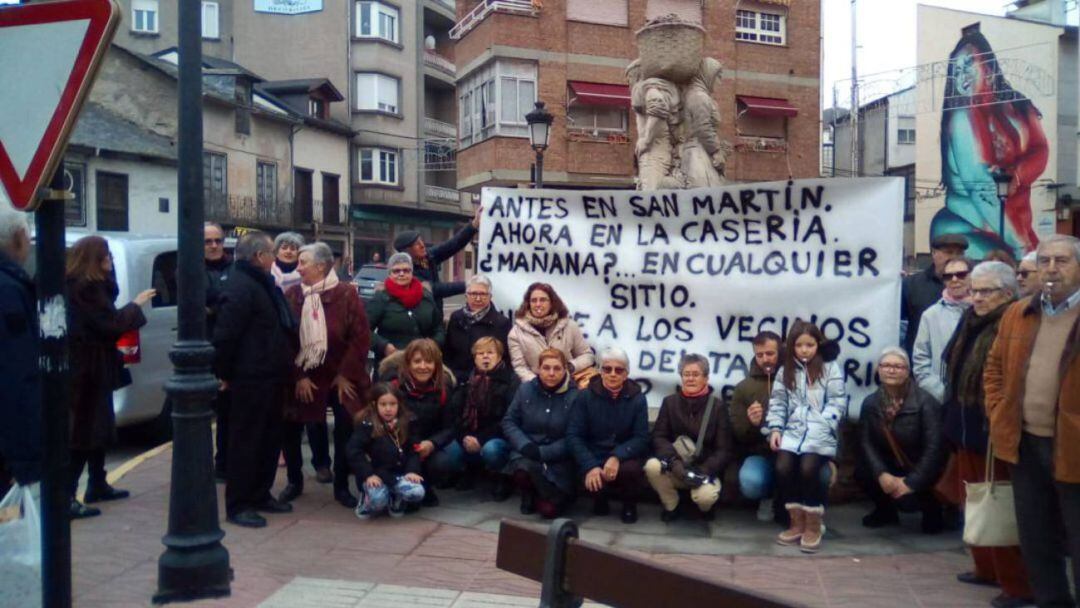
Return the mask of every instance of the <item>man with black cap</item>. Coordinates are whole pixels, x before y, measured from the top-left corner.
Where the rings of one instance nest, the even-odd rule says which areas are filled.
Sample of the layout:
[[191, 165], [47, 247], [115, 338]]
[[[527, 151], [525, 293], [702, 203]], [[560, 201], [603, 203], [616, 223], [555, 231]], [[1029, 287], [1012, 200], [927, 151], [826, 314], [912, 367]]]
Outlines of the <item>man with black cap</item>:
[[412, 258], [414, 266], [414, 276], [420, 281], [428, 284], [441, 314], [443, 298], [465, 293], [465, 283], [460, 281], [445, 283], [441, 282], [439, 276], [439, 264], [452, 257], [468, 245], [479, 229], [483, 207], [477, 209], [472, 222], [464, 227], [448, 241], [432, 248], [428, 249], [423, 239], [417, 231], [409, 230], [401, 232], [394, 239], [395, 251], [408, 253]]
[[968, 240], [961, 234], [943, 234], [933, 237], [931, 244], [932, 264], [925, 269], [906, 278], [902, 286], [902, 303], [901, 318], [907, 320], [907, 330], [904, 342], [905, 350], [911, 355], [917, 332], [923, 312], [940, 299], [945, 287], [942, 274], [947, 263], [963, 256], [968, 247]]

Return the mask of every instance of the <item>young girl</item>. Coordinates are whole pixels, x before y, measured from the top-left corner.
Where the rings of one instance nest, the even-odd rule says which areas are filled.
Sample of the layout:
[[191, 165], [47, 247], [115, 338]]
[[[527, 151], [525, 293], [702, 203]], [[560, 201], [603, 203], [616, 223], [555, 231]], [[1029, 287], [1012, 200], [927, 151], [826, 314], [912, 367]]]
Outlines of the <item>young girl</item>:
[[355, 511], [358, 518], [367, 519], [388, 509], [391, 516], [398, 517], [405, 512], [405, 503], [418, 504], [424, 497], [423, 479], [420, 475], [420, 458], [409, 430], [409, 413], [402, 393], [396, 388], [381, 382], [371, 389], [369, 405], [357, 415], [355, 430], [347, 446], [348, 459], [363, 495]]
[[847, 403], [843, 373], [839, 365], [833, 362], [825, 362], [822, 351], [824, 336], [815, 325], [797, 319], [788, 335], [782, 368], [776, 373], [766, 423], [770, 447], [776, 453], [776, 476], [778, 484], [778, 499], [782, 501], [790, 516], [791, 526], [778, 536], [778, 543], [785, 545], [800, 545], [802, 552], [815, 553], [821, 544], [826, 486], [821, 483], [820, 471], [836, 454], [839, 423], [846, 413]]

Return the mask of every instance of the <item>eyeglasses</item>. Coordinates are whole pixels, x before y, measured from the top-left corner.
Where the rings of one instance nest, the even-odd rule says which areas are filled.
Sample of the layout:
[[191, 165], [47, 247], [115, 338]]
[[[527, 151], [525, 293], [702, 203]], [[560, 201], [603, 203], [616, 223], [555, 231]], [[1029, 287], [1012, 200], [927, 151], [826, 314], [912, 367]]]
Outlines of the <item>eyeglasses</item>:
[[1021, 279], [1025, 279], [1030, 275], [1036, 272], [1037, 271], [1031, 270], [1020, 270], [1016, 273]]
[[542, 303], [551, 302], [550, 298], [546, 297], [539, 297], [535, 298], [531, 298], [529, 299], [529, 303]]
[[958, 272], [949, 273], [947, 272], [942, 274], [943, 279], [947, 281], [954, 280], [963, 280], [967, 278], [969, 274], [969, 271], [962, 271]]
[[972, 296], [985, 297], [991, 296], [995, 293], [1003, 289], [999, 287], [994, 288], [988, 288], [972, 289], [971, 292]]
[[878, 366], [880, 370], [889, 371], [903, 371], [908, 369], [908, 366], [901, 364], [882, 364]]
[[623, 374], [628, 370], [624, 367], [608, 366], [602, 366], [601, 371], [606, 374]]
[[466, 292], [466, 297], [477, 298], [481, 298], [490, 297], [490, 293], [486, 292]]
[[208, 238], [204, 240], [204, 245], [220, 245], [224, 243], [224, 238]]
[[390, 274], [400, 275], [409, 274], [413, 272], [411, 268], [396, 268], [389, 270]]

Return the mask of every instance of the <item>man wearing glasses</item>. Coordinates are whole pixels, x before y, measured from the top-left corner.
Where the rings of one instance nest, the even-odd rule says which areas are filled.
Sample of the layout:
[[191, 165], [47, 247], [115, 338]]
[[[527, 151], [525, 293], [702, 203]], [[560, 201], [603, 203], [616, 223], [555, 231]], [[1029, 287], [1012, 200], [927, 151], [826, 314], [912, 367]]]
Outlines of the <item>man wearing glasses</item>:
[[931, 254], [933, 263], [925, 269], [906, 278], [902, 286], [901, 319], [907, 321], [907, 329], [904, 339], [905, 350], [912, 356], [917, 333], [923, 313], [941, 298], [945, 285], [942, 276], [947, 262], [963, 256], [968, 247], [968, 241], [963, 235], [953, 234], [944, 234], [934, 237], [931, 243]]
[[503, 353], [509, 353], [507, 338], [512, 326], [511, 321], [491, 305], [492, 286], [491, 281], [484, 275], [475, 275], [466, 282], [466, 306], [453, 313], [447, 325], [444, 359], [446, 364], [454, 373], [459, 383], [466, 383], [475, 365], [471, 350], [476, 341], [482, 337], [492, 337], [503, 344]]
[[[232, 265], [224, 247], [225, 237], [224, 231], [220, 225], [212, 222], [205, 222], [204, 227], [204, 257], [206, 277], [206, 286], [205, 293], [207, 314], [206, 321], [206, 336], [213, 337], [217, 309], [222, 290]], [[212, 405], [217, 417], [217, 427], [215, 441], [215, 479], [224, 483], [227, 466], [228, 410], [228, 393], [223, 390], [217, 394]]]
[[1017, 275], [1020, 286], [1020, 298], [1031, 296], [1041, 292], [1042, 286], [1039, 280], [1037, 266], [1037, 251], [1032, 251], [1025, 255], [1021, 260], [1018, 266]]
[[1036, 262], [1042, 292], [1016, 302], [1005, 312], [985, 368], [985, 402], [990, 424], [990, 437], [997, 459], [1010, 463], [1021, 551], [1038, 606], [1074, 606], [1080, 595], [1080, 587], [1072, 595], [1066, 571], [1066, 555], [1071, 554], [1075, 587], [1080, 585], [1080, 398], [1080, 239], [1056, 234], [1039, 243]]

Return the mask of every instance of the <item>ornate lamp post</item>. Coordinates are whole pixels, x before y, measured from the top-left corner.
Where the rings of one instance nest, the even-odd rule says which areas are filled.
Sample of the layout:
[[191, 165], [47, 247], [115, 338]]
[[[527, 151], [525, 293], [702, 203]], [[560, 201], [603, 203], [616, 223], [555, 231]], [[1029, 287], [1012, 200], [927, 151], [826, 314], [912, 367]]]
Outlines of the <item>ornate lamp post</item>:
[[1004, 173], [995, 173], [994, 178], [997, 196], [999, 200], [999, 235], [1003, 244], [1006, 244], [1006, 216], [1005, 212], [1007, 199], [1012, 179], [1011, 175]]
[[178, 253], [178, 339], [169, 355], [176, 369], [165, 387], [172, 404], [174, 437], [168, 530], [163, 540], [166, 550], [159, 559], [158, 590], [153, 599], [155, 604], [229, 595], [231, 575], [228, 552], [221, 543], [224, 533], [218, 525], [217, 494], [212, 476], [211, 401], [219, 386], [211, 371], [213, 348], [206, 339], [205, 290], [205, 271], [203, 257], [203, 232], [204, 212], [202, 162], [203, 144], [201, 21], [201, 0], [179, 0], [178, 165], [179, 200]]
[[530, 144], [536, 153], [535, 188], [543, 188], [543, 155], [548, 145], [550, 133], [550, 128], [554, 119], [553, 115], [545, 109], [545, 103], [541, 101], [536, 101], [534, 110], [526, 114], [525, 118], [528, 125]]

